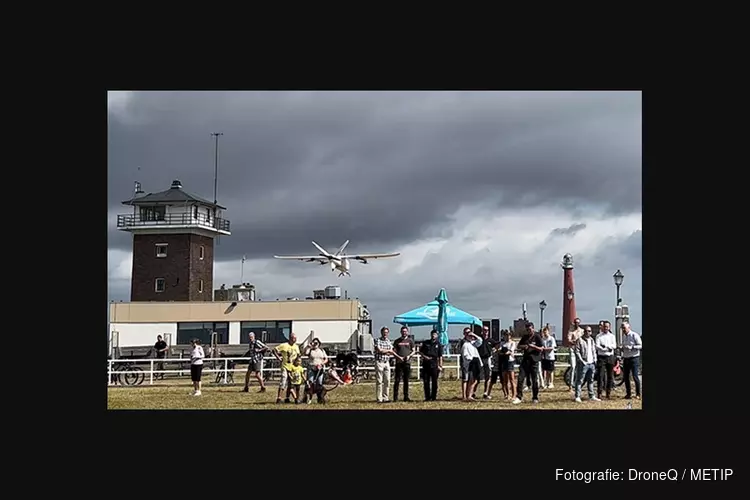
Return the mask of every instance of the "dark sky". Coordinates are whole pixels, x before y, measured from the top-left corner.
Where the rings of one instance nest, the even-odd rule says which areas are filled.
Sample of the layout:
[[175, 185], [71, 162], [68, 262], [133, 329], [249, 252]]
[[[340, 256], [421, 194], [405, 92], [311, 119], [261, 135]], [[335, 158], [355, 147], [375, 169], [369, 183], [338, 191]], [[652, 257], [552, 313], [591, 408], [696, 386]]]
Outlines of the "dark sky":
[[[612, 315], [615, 294], [611, 276], [618, 267], [627, 275], [622, 294], [632, 307], [634, 328], [640, 327], [641, 239], [641, 92], [132, 92], [109, 94], [108, 170], [110, 274], [110, 299], [128, 299], [130, 234], [115, 231], [114, 216], [128, 211], [120, 202], [132, 196], [133, 180], [141, 181], [146, 192], [162, 191], [179, 178], [187, 191], [213, 199], [214, 145], [211, 132], [220, 131], [218, 198], [232, 224], [232, 236], [222, 238], [217, 250], [216, 280], [230, 284], [238, 281], [241, 255], [248, 255], [244, 277], [258, 286], [263, 297], [308, 296], [312, 289], [338, 283], [367, 302], [376, 323], [389, 325], [393, 316], [431, 300], [443, 285], [457, 306], [480, 316], [500, 317], [505, 325], [519, 314], [525, 300], [538, 316], [537, 303], [544, 298], [548, 302], [547, 321], [560, 325], [562, 293], [560, 259], [569, 250], [576, 260], [579, 311], [595, 321]], [[402, 258], [355, 266], [351, 278], [339, 279], [321, 267], [303, 263], [274, 261], [273, 254], [310, 254], [313, 240], [334, 250], [348, 238], [351, 252], [402, 251]]]

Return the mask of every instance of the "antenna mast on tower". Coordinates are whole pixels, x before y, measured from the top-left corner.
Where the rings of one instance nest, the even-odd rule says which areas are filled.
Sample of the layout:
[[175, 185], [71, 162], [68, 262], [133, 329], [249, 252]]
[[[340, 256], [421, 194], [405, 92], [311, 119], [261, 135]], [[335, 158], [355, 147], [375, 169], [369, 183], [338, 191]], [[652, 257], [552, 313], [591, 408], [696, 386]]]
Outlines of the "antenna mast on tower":
[[[218, 203], [217, 195], [218, 177], [218, 158], [219, 140], [219, 136], [224, 136], [223, 132], [215, 132], [210, 134], [215, 138], [215, 164], [214, 187], [214, 205]], [[214, 217], [213, 218], [214, 224], [217, 224], [218, 211], [216, 206], [214, 206]], [[216, 242], [218, 246], [220, 243], [220, 239], [217, 235]]]
[[214, 188], [214, 204], [217, 204], [217, 197], [218, 175], [218, 150], [219, 136], [224, 136], [223, 132], [216, 132], [211, 134], [211, 135], [215, 137], [215, 165]]
[[[136, 180], [134, 183], [134, 194], [133, 198], [137, 198], [139, 194], [143, 194], [142, 186], [140, 182]], [[133, 208], [134, 223], [137, 215], [136, 205], [134, 203]], [[138, 173], [140, 174], [141, 167], [139, 165], [137, 168]]]

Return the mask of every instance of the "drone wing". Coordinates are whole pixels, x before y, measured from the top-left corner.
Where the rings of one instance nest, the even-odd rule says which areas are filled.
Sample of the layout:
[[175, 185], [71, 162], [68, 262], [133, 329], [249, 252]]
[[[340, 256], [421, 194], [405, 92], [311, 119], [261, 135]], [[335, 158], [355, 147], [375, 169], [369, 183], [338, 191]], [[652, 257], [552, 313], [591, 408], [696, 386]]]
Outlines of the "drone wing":
[[359, 261], [364, 264], [366, 264], [368, 260], [372, 259], [389, 258], [396, 257], [400, 255], [400, 253], [383, 253], [379, 254], [367, 254], [347, 255], [346, 257], [350, 259]]
[[330, 261], [327, 257], [317, 256], [273, 256], [277, 259], [290, 260], [298, 260], [308, 262], [318, 262], [322, 265]]

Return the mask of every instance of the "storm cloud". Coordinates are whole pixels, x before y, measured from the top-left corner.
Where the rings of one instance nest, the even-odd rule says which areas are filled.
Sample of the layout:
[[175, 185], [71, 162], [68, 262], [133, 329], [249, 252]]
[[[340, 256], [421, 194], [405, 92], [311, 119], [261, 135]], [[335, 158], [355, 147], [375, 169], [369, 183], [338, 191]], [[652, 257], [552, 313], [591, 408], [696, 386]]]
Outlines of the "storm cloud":
[[[394, 315], [432, 299], [442, 285], [459, 306], [477, 314], [503, 318], [504, 324], [518, 315], [521, 302], [537, 302], [561, 294], [559, 259], [567, 251], [577, 250], [577, 280], [590, 287], [589, 278], [611, 288], [611, 273], [621, 267], [634, 291], [640, 280], [641, 144], [641, 92], [130, 92], [109, 95], [108, 161], [110, 297], [126, 300], [130, 235], [115, 230], [116, 214], [129, 211], [119, 203], [132, 197], [133, 182], [138, 179], [147, 193], [167, 189], [173, 179], [180, 179], [186, 191], [213, 199], [214, 144], [211, 132], [220, 131], [218, 197], [232, 225], [232, 236], [222, 238], [217, 250], [217, 283], [239, 281], [239, 258], [247, 254], [246, 274], [263, 292], [280, 296], [309, 295], [312, 289], [339, 281], [318, 266], [268, 259], [275, 254], [310, 254], [313, 240], [331, 249], [350, 239], [349, 251], [403, 251], [401, 258], [357, 266], [341, 286], [366, 301], [377, 323], [389, 323]], [[611, 304], [592, 295], [592, 315], [608, 315]], [[641, 308], [631, 300], [631, 311]]]

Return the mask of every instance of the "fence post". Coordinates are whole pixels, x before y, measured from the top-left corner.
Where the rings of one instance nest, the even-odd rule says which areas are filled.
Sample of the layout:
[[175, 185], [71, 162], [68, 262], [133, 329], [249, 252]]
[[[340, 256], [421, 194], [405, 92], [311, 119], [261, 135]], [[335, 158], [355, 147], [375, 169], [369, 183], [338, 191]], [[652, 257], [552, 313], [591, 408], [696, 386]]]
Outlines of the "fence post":
[[150, 380], [149, 385], [153, 385], [154, 366], [154, 361], [152, 358], [150, 361]]
[[419, 374], [421, 373], [420, 366], [421, 357], [418, 353], [417, 356], [417, 380], [420, 380], [421, 375]]
[[[180, 361], [179, 366], [180, 369], [178, 375], [180, 377], [182, 377], [184, 374], [182, 361]], [[182, 360], [183, 358], [183, 353], [181, 349], [179, 359]]]
[[228, 368], [228, 358], [225, 358], [224, 361], [224, 377], [223, 384], [228, 384], [227, 378], [228, 376], [227, 370]]
[[113, 361], [111, 358], [109, 361], [108, 359], [108, 385], [113, 385], [113, 379], [112, 375]]

